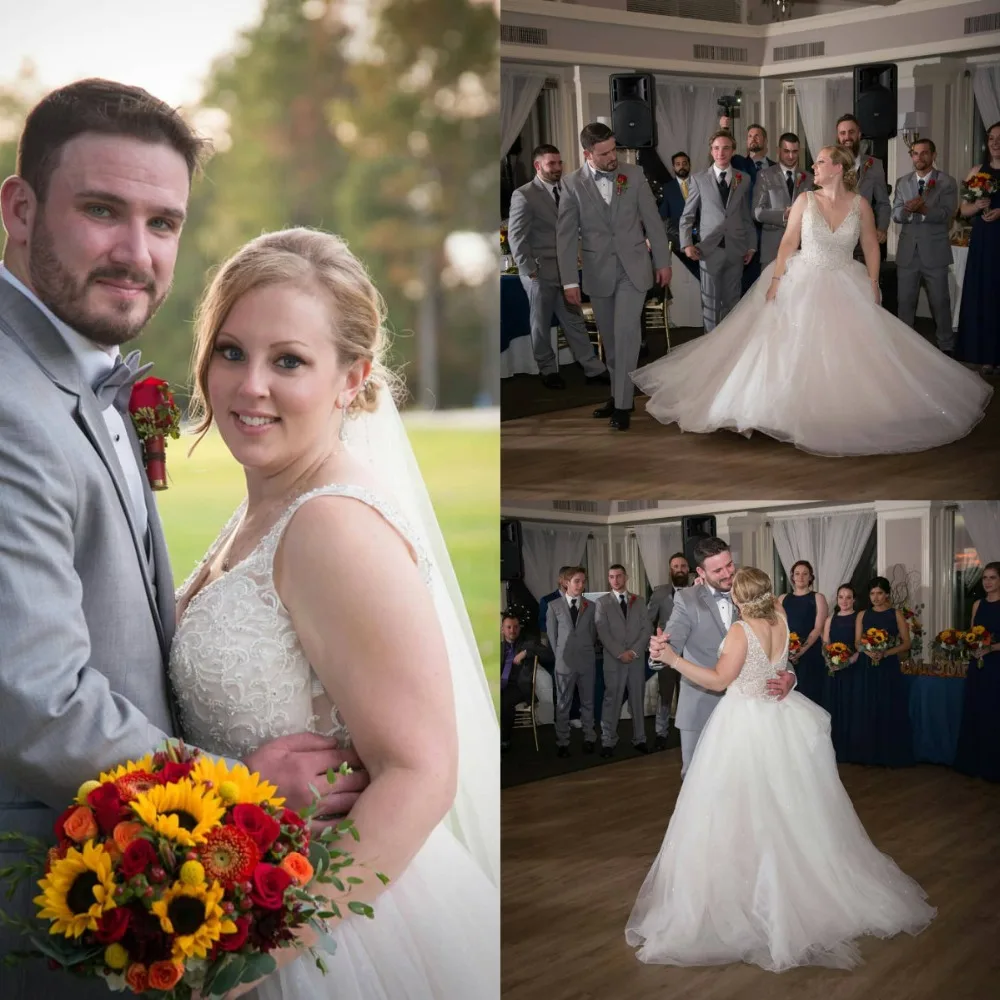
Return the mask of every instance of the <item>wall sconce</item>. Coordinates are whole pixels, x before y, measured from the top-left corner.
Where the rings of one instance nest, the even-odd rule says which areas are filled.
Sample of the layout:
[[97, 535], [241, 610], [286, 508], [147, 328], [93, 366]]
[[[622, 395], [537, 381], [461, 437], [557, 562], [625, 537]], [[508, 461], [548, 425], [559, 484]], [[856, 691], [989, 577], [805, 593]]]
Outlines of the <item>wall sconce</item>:
[[905, 113], [901, 126], [902, 138], [909, 149], [913, 144], [921, 137], [921, 130], [925, 130], [929, 125], [928, 117], [924, 112], [910, 111]]

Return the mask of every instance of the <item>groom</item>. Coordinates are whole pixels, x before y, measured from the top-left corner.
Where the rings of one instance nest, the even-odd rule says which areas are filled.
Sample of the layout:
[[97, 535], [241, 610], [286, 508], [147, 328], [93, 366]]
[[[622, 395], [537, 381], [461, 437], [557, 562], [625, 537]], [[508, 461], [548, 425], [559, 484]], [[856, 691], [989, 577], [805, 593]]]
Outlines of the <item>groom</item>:
[[[85, 781], [127, 759], [137, 759], [180, 730], [166, 669], [174, 626], [173, 584], [162, 526], [141, 464], [138, 441], [124, 410], [130, 386], [118, 349], [141, 332], [169, 291], [192, 177], [205, 153], [204, 144], [169, 106], [136, 87], [88, 79], [50, 93], [29, 114], [18, 147], [17, 172], [0, 187], [0, 210], [7, 237], [0, 274], [0, 722], [0, 829], [50, 840], [55, 819]], [[356, 765], [358, 758], [333, 751], [329, 741], [301, 732], [263, 746], [244, 762], [279, 786], [293, 809], [310, 800], [308, 784], [345, 759]], [[104, 982], [71, 979], [34, 961], [0, 967], [0, 998], [30, 1000], [36, 997], [106, 998]], [[366, 780], [359, 774], [343, 780], [323, 800], [323, 813], [347, 812]], [[36, 887], [26, 880], [6, 909], [23, 917], [33, 913]], [[0, 929], [0, 956], [26, 946], [17, 934]], [[0, 841], [0, 868], [22, 860], [15, 847]]]
[[[719, 537], [700, 539], [693, 548], [698, 584], [676, 593], [672, 613], [664, 629], [665, 634], [653, 636], [650, 643], [650, 660], [657, 660], [668, 644], [680, 655], [692, 663], [714, 670], [722, 642], [738, 615], [730, 593], [736, 570], [728, 544]], [[686, 775], [703, 729], [724, 692], [712, 692], [698, 686], [681, 676], [675, 723], [681, 737], [682, 763], [681, 778]], [[796, 684], [795, 672], [789, 668], [779, 678], [767, 681], [768, 692], [783, 698]]]

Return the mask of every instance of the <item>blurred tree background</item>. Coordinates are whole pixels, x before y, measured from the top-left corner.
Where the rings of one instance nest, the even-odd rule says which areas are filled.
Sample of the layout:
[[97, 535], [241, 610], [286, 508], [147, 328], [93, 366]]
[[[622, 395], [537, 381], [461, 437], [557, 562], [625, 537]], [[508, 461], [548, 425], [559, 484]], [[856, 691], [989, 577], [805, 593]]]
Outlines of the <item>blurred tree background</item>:
[[[415, 405], [439, 408], [498, 404], [495, 334], [499, 305], [491, 232], [498, 191], [495, 162], [499, 140], [498, 16], [492, 0], [266, 0], [259, 23], [211, 68], [200, 105], [182, 110], [201, 132], [212, 137], [217, 151], [193, 189], [172, 292], [139, 343], [157, 363], [157, 372], [184, 394], [188, 385], [194, 311], [214, 267], [243, 243], [265, 231], [303, 224], [340, 233], [367, 265], [387, 302], [394, 339], [392, 363], [403, 370]], [[0, 88], [0, 177], [14, 172], [17, 139], [27, 111], [43, 92], [28, 65], [11, 85]]]

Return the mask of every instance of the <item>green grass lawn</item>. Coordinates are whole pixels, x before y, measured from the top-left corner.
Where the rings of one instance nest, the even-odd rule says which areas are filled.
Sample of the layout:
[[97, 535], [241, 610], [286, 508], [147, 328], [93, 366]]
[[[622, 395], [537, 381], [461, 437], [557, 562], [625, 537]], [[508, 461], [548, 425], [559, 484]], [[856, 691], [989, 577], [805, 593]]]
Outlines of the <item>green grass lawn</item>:
[[[499, 556], [499, 434], [496, 430], [421, 429], [412, 429], [409, 436], [428, 487], [460, 583], [494, 698], [498, 704], [499, 668], [498, 625], [496, 611]], [[187, 577], [244, 496], [244, 475], [217, 435], [211, 434], [187, 457], [190, 437], [168, 443], [169, 489], [158, 494], [157, 501], [164, 524], [177, 585]]]

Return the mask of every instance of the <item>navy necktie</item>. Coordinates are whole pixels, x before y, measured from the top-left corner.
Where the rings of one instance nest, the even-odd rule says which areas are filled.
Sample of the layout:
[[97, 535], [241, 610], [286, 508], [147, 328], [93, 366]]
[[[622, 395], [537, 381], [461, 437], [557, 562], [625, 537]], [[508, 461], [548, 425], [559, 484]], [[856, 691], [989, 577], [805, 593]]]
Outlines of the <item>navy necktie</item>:
[[790, 170], [786, 172], [786, 184], [790, 200], [793, 198], [794, 184], [793, 176]]
[[619, 599], [620, 605], [623, 615], [623, 616], [627, 618], [628, 610], [625, 595], [621, 595]]
[[725, 171], [722, 171], [719, 176], [718, 181], [718, 185], [720, 196], [724, 205], [728, 199], [729, 189], [729, 185], [726, 179], [727, 175]]
[[579, 612], [577, 605], [577, 601], [575, 598], [571, 600], [570, 612], [573, 625], [577, 623]]
[[925, 183], [924, 179], [918, 179], [918, 197], [922, 197], [924, 190]]
[[121, 410], [126, 410], [133, 385], [153, 367], [152, 363], [140, 366], [141, 355], [140, 351], [133, 351], [123, 360], [119, 355], [112, 368], [97, 379], [92, 387], [102, 410], [114, 405]]
[[553, 186], [553, 194], [555, 203], [558, 210], [560, 199], [560, 190], [558, 185]]

